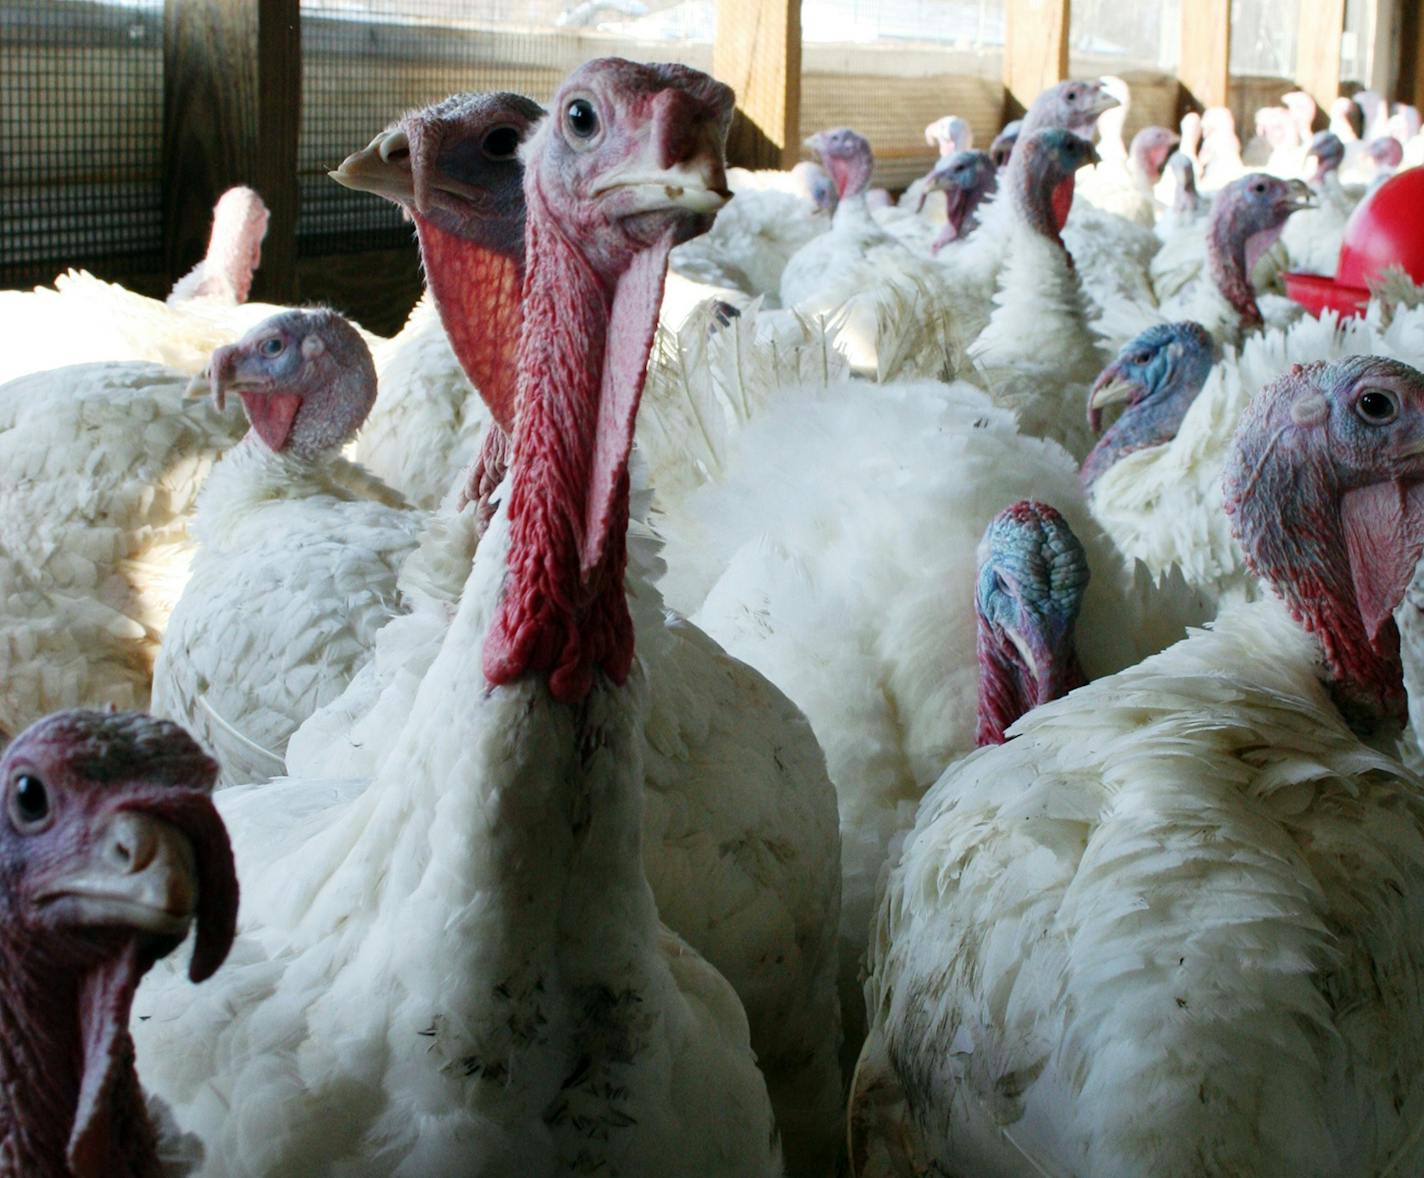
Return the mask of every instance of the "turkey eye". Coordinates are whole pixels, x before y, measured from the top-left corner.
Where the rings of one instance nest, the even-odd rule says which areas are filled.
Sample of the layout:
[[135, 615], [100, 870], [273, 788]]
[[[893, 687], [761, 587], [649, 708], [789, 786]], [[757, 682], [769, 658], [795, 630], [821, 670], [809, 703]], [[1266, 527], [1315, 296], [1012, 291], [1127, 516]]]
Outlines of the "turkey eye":
[[285, 346], [283, 340], [277, 337], [269, 337], [260, 344], [259, 349], [262, 355], [270, 357], [274, 357], [278, 355], [283, 351]]
[[1252, 186], [1252, 191], [1258, 194], [1261, 194], [1265, 192], [1265, 184], [1258, 182]]
[[579, 98], [571, 101], [566, 109], [566, 123], [572, 134], [581, 139], [589, 139], [598, 132], [599, 122], [597, 114], [592, 104], [586, 99]]
[[502, 126], [494, 129], [487, 134], [482, 144], [482, 150], [487, 157], [493, 159], [508, 159], [514, 156], [518, 148], [520, 140], [517, 130], [510, 126]]
[[12, 815], [19, 826], [32, 826], [45, 820], [50, 815], [50, 804], [46, 788], [39, 777], [30, 774], [22, 774], [16, 779], [11, 796], [11, 807]]
[[1397, 403], [1393, 396], [1383, 390], [1371, 389], [1362, 394], [1356, 404], [1357, 413], [1366, 422], [1372, 424], [1386, 424], [1396, 419], [1398, 412]]

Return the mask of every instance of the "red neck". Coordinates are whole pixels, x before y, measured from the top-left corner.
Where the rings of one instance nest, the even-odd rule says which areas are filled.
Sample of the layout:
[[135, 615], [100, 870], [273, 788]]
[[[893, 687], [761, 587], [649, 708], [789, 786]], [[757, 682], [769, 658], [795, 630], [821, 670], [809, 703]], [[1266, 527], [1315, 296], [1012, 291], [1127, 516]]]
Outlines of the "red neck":
[[521, 319], [521, 288], [524, 280], [522, 261], [518, 256], [464, 240], [418, 215], [414, 216], [429, 289], [457, 359], [490, 408], [495, 420], [506, 430], [514, 429], [516, 379], [514, 341], [519, 340]]
[[[63, 967], [46, 967], [34, 947], [0, 946], [0, 1138], [0, 1177], [11, 1178], [157, 1178], [160, 1173], [154, 1132], [145, 1108], [134, 1067], [134, 1051], [127, 1024], [136, 975], [132, 970], [98, 968], [85, 977]], [[69, 1150], [81, 1104], [85, 1105], [86, 1147], [78, 1151], [71, 1168]]]
[[1214, 218], [1209, 228], [1208, 246], [1211, 275], [1221, 293], [1240, 315], [1245, 328], [1259, 327], [1263, 322], [1254, 287], [1251, 283], [1246, 258], [1246, 247], [1230, 216]]
[[[1232, 525], [1253, 572], [1271, 584], [1297, 623], [1315, 638], [1323, 653], [1334, 698], [1348, 719], [1367, 728], [1379, 717], [1402, 718], [1406, 710], [1398, 632], [1392, 619], [1385, 622], [1371, 641], [1358, 608], [1338, 502], [1323, 494], [1310, 494], [1305, 489], [1327, 485], [1314, 457], [1296, 469], [1266, 461], [1254, 477], [1228, 493], [1228, 509], [1236, 518]], [[1292, 503], [1291, 527], [1282, 527], [1275, 504]]]
[[608, 400], [604, 376], [609, 326], [615, 293], [563, 234], [532, 192], [526, 227], [529, 265], [524, 288], [525, 329], [518, 350], [520, 408], [515, 435], [508, 511], [511, 531], [507, 574], [498, 611], [486, 639], [483, 662], [486, 678], [497, 686], [529, 672], [548, 672], [550, 690], [556, 699], [575, 702], [588, 693], [598, 668], [620, 685], [626, 678], [633, 659], [633, 631], [623, 587], [628, 516], [627, 458], [612, 458], [612, 493], [600, 522], [607, 530], [589, 526], [597, 474], [611, 460], [599, 450], [615, 446], [601, 420]]

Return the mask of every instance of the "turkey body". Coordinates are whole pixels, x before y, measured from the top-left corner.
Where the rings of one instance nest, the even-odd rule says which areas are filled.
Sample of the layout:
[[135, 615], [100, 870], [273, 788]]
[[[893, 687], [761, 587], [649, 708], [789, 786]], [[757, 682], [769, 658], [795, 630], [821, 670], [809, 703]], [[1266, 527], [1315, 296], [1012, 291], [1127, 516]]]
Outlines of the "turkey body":
[[46, 371], [0, 386], [0, 664], [0, 730], [12, 734], [43, 714], [74, 706], [140, 708], [148, 703], [152, 667], [167, 620], [181, 593], [194, 550], [187, 526], [204, 480], [221, 453], [240, 438], [245, 427], [239, 414], [228, 416], [184, 400], [187, 376], [150, 363], [103, 363]]
[[873, 975], [867, 990], [876, 1041], [862, 1063], [866, 1088], [892, 1059], [928, 1153], [972, 1173], [1163, 1174], [1365, 1174], [1424, 1165], [1415, 1128], [1424, 1098], [1418, 1079], [1421, 940], [1417, 924], [1424, 885], [1424, 797], [1419, 780], [1352, 734], [1318, 678], [1319, 649], [1273, 601], [1238, 608], [1152, 659], [1032, 712], [1013, 729], [1014, 740], [954, 765], [929, 793], [891, 881], [872, 942]]
[[272, 451], [252, 433], [217, 465], [200, 494], [190, 531], [199, 546], [184, 593], [170, 618], [154, 670], [153, 711], [178, 722], [217, 755], [224, 785], [258, 781], [283, 773], [287, 740], [303, 720], [337, 695], [369, 656], [377, 631], [398, 611], [397, 572], [415, 546], [425, 516], [362, 494], [383, 491], [364, 471], [338, 458], [319, 464]]

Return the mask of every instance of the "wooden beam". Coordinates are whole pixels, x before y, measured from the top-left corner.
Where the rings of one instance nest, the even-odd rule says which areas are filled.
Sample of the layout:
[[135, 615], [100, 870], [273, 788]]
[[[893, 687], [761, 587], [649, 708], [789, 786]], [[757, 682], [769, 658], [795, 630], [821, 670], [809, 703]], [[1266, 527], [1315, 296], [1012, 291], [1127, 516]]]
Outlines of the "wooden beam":
[[1323, 110], [1327, 111], [1340, 92], [1341, 75], [1341, 41], [1345, 26], [1345, 0], [1306, 0], [1300, 7], [1297, 45], [1296, 84], [1312, 97]]
[[800, 0], [718, 0], [713, 60], [713, 75], [732, 86], [737, 94], [737, 112], [728, 140], [728, 162], [749, 168], [789, 168], [800, 156], [801, 42]]
[[1398, 68], [1396, 49], [1400, 39], [1400, 0], [1364, 0], [1371, 13], [1371, 44], [1366, 47], [1369, 65], [1368, 76], [1363, 79], [1363, 85], [1393, 100], [1397, 98]]
[[1396, 45], [1396, 66], [1394, 95], [1396, 99], [1424, 108], [1424, 0], [1401, 0], [1397, 9], [1398, 39]]
[[1180, 60], [1178, 72], [1188, 106], [1193, 109], [1228, 106], [1230, 101], [1230, 36], [1231, 0], [1187, 0], [1181, 7], [1180, 30]]
[[1003, 58], [1003, 78], [1005, 90], [1005, 120], [1020, 117], [1042, 90], [1068, 78], [1070, 0], [1005, 0], [1006, 41]]
[[172, 281], [190, 269], [205, 252], [213, 203], [224, 190], [236, 184], [248, 184], [261, 194], [272, 214], [253, 297], [274, 301], [289, 301], [295, 282], [297, 193], [296, 170], [301, 91], [300, 0], [165, 0], [164, 167], [165, 267]]

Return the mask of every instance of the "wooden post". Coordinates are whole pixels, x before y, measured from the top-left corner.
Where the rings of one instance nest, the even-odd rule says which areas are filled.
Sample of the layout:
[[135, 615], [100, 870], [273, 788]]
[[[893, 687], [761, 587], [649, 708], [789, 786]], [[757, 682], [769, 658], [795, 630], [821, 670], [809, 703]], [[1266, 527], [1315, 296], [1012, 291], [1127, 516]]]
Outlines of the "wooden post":
[[1400, 41], [1400, 0], [1365, 0], [1372, 8], [1372, 43], [1369, 47], [1369, 75], [1363, 79], [1363, 85], [1391, 99], [1410, 101], [1398, 93], [1398, 72], [1397, 47]]
[[1068, 78], [1070, 0], [1005, 0], [1006, 40], [1003, 59], [1003, 79], [1005, 90], [1005, 121], [1020, 117], [1042, 90]]
[[165, 0], [165, 96], [163, 162], [165, 263], [170, 282], [189, 270], [205, 253], [213, 204], [224, 190], [236, 184], [249, 184], [264, 198], [271, 215], [253, 297], [271, 301], [289, 301], [294, 288], [297, 202], [296, 162], [301, 90], [300, 0]]
[[728, 162], [750, 168], [789, 168], [800, 155], [801, 42], [800, 0], [718, 0], [713, 60], [713, 75], [736, 89], [738, 110], [728, 140]]
[[1188, 0], [1181, 5], [1179, 78], [1183, 87], [1185, 103], [1190, 110], [1230, 105], [1230, 82], [1229, 67], [1231, 0]]
[[1296, 84], [1311, 97], [1326, 112], [1340, 91], [1341, 43], [1345, 25], [1345, 0], [1306, 0], [1301, 4], [1298, 28], [1296, 71]]

